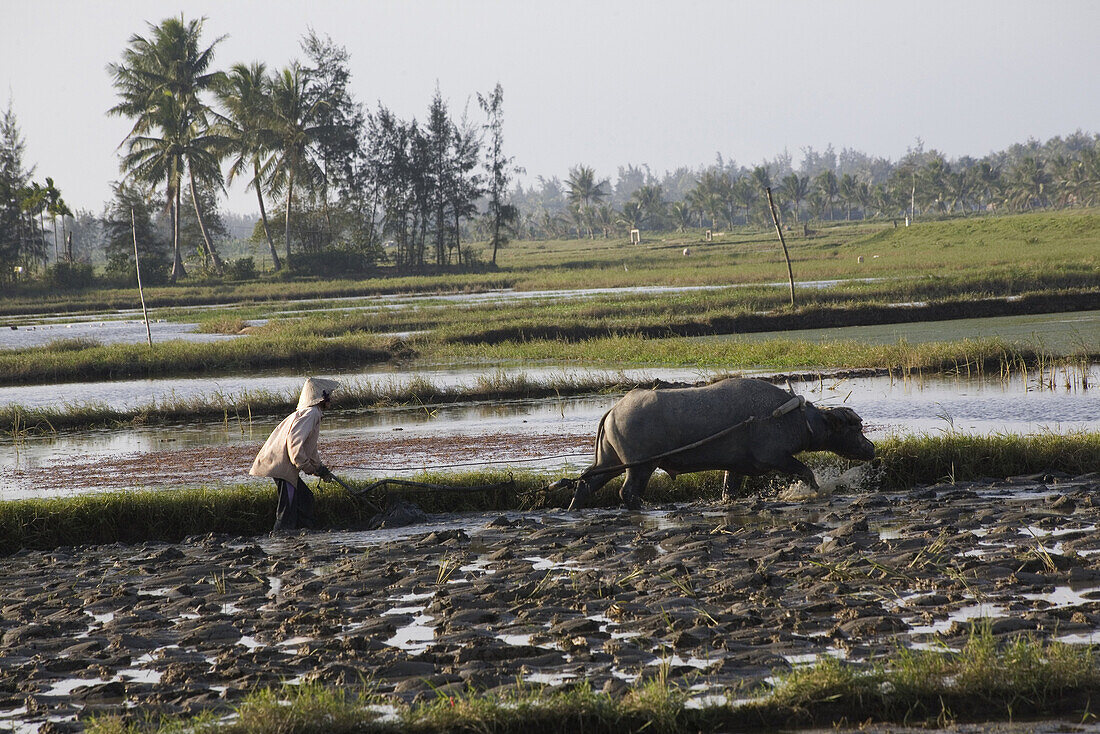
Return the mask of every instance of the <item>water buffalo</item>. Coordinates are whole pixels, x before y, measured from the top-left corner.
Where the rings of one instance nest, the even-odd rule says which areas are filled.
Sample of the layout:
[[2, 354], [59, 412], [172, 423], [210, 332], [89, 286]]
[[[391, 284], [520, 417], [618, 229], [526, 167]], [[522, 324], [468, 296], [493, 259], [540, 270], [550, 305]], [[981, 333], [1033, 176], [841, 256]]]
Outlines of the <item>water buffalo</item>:
[[870, 460], [874, 455], [874, 445], [862, 433], [862, 421], [852, 409], [843, 407], [821, 409], [763, 380], [730, 378], [702, 387], [631, 390], [602, 417], [597, 432], [594, 463], [578, 477], [570, 509], [582, 508], [589, 497], [612, 478], [626, 472], [620, 496], [627, 508], [639, 509], [642, 492], [656, 468], [673, 475], [708, 470], [725, 470], [724, 495], [739, 487], [745, 475], [755, 476], [774, 471], [798, 477], [817, 489], [813, 471], [793, 457], [801, 451], [831, 451], [849, 459]]

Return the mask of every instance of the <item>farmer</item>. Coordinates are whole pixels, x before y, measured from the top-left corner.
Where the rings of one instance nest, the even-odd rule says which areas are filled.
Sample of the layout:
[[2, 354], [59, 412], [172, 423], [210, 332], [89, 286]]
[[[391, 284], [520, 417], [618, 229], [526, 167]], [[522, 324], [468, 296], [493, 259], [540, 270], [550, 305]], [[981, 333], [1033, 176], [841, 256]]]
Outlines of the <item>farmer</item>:
[[299, 472], [315, 475], [324, 480], [333, 476], [318, 456], [317, 443], [323, 411], [329, 406], [331, 393], [340, 385], [336, 381], [319, 378], [308, 378], [303, 387], [295, 412], [285, 418], [275, 429], [259, 452], [249, 472], [253, 476], [269, 477], [274, 479], [279, 494], [274, 530], [306, 528], [313, 526], [313, 493], [301, 478]]

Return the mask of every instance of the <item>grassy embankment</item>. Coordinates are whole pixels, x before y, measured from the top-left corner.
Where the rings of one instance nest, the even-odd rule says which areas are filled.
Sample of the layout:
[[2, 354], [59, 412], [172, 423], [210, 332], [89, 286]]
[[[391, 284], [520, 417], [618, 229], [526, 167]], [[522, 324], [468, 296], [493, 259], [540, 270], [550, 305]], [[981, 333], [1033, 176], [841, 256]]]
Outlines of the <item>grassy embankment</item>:
[[[501, 273], [332, 282], [270, 282], [158, 289], [150, 297], [175, 306], [166, 317], [202, 321], [206, 331], [238, 331], [244, 319], [268, 316], [273, 309], [299, 311], [297, 316], [280, 316], [243, 339], [213, 344], [104, 345], [68, 340], [47, 347], [0, 352], [0, 384], [14, 384], [252, 371], [280, 365], [305, 370], [353, 369], [392, 360], [551, 359], [603, 364], [670, 363], [681, 363], [771, 364], [738, 348], [709, 354], [695, 345], [667, 341], [684, 336], [1028, 312], [1051, 312], [1099, 307], [1100, 212], [1091, 210], [925, 223], [900, 230], [878, 223], [837, 225], [792, 243], [799, 280], [850, 279], [832, 289], [801, 289], [796, 310], [785, 305], [785, 288], [760, 284], [775, 280], [779, 267], [770, 234], [748, 230], [728, 233], [684, 258], [679, 246], [697, 235], [664, 235], [650, 243], [633, 247], [611, 239], [517, 243], [503, 255]], [[432, 298], [407, 308], [351, 312], [332, 309], [372, 304], [370, 300], [286, 304], [279, 298], [475, 290], [506, 285], [519, 288], [597, 286], [723, 285], [756, 284], [745, 288], [665, 293], [644, 290], [595, 298], [463, 305]], [[85, 308], [96, 293], [76, 295], [67, 302], [5, 300], [3, 308]], [[802, 360], [798, 366], [904, 366], [862, 363], [863, 356], [844, 345], [845, 362]], [[239, 304], [213, 311], [182, 308], [188, 303]], [[401, 340], [386, 333], [428, 332]], [[777, 349], [803, 353], [801, 344]], [[897, 302], [925, 304], [897, 309]], [[114, 305], [120, 293], [103, 295]], [[615, 351], [615, 340], [631, 346]], [[871, 283], [857, 278], [886, 278]]]
[[[188, 536], [210, 533], [254, 535], [268, 531], [275, 511], [275, 495], [266, 481], [226, 488], [190, 488], [156, 491], [124, 491], [59, 498], [16, 500], [0, 503], [0, 555], [24, 549], [47, 549], [66, 545], [156, 541], [176, 542]], [[925, 435], [890, 438], [879, 442], [873, 469], [861, 483], [862, 490], [905, 490], [918, 485], [1055, 472], [1076, 475], [1100, 471], [1100, 433], [1083, 433], [1012, 436]], [[572, 493], [567, 489], [546, 491], [547, 484], [559, 477], [551, 474], [496, 470], [464, 473], [431, 473], [416, 478], [420, 481], [454, 486], [453, 492], [400, 489], [371, 496], [378, 503], [386, 496], [412, 500], [428, 512], [534, 510], [567, 506]], [[708, 472], [680, 476], [674, 480], [659, 472], [646, 490], [646, 502], [655, 503], [717, 499], [721, 489], [722, 473]], [[361, 527], [371, 514], [336, 485], [320, 484], [317, 494], [317, 516], [321, 528]], [[817, 471], [835, 474], [848, 466], [837, 457], [814, 455], [803, 458]], [[594, 496], [593, 505], [616, 506], [621, 480], [616, 479]], [[775, 480], [766, 477], [747, 480], [744, 492], [771, 494]], [[462, 491], [466, 489], [510, 480], [515, 481], [512, 490]], [[363, 488], [368, 482], [352, 482], [353, 487]]]
[[[1050, 386], [1087, 386], [1087, 364], [1100, 357], [1100, 346], [1066, 355], [1051, 354], [1034, 347], [990, 339], [912, 345], [904, 341], [880, 346], [852, 341], [822, 343], [791, 340], [701, 343], [686, 339], [639, 340], [629, 337], [613, 337], [570, 343], [540, 341], [502, 346], [481, 345], [477, 350], [487, 360], [513, 361], [521, 351], [525, 360], [593, 366], [625, 367], [666, 366], [694, 368], [718, 376], [767, 367], [775, 371], [868, 370], [885, 372], [904, 378], [941, 373], [999, 379], [1026, 372], [1035, 383]], [[248, 422], [254, 417], [286, 414], [297, 403], [296, 393], [255, 390], [232, 394], [215, 392], [192, 398], [167, 398], [131, 409], [118, 409], [96, 403], [69, 403], [58, 407], [26, 408], [16, 404], [0, 406], [0, 430], [16, 438], [62, 430], [212, 420]], [[561, 375], [540, 379], [499, 372], [485, 373], [468, 385], [444, 387], [422, 378], [376, 382], [351, 381], [335, 394], [333, 409], [353, 411], [406, 405], [425, 406], [479, 400], [530, 399], [622, 392], [652, 381], [612, 375], [608, 377], [569, 375], [564, 369]], [[139, 363], [148, 350], [139, 346], [118, 346], [76, 351], [54, 351], [60, 360], [72, 359], [67, 368], [106, 369], [94, 356], [100, 351], [131, 354]], [[176, 355], [182, 360], [193, 360], [200, 374], [205, 345], [172, 344], [161, 356]], [[297, 353], [302, 370], [312, 369], [311, 351]], [[328, 343], [314, 336], [316, 351], [329, 349]], [[468, 346], [459, 352], [469, 358]]]
[[[150, 718], [136, 724], [133, 717], [103, 716], [91, 720], [90, 734], [122, 734], [188, 732], [311, 734], [315, 732], [418, 734], [422, 732], [494, 732], [498, 734], [585, 731], [593, 734], [650, 731], [668, 734], [734, 731], [770, 731], [800, 727], [855, 727], [876, 722], [944, 726], [956, 723], [1068, 716], [1085, 721], [1093, 718], [1091, 700], [1100, 694], [1100, 674], [1091, 648], [1018, 637], [1007, 641], [993, 636], [987, 627], [975, 631], [961, 651], [923, 651], [900, 648], [885, 659], [858, 665], [825, 658], [813, 665], [779, 673], [774, 687], [751, 692], [727, 690], [726, 701], [741, 700], [745, 703], [688, 707], [690, 679], [680, 683], [661, 673], [640, 680], [618, 698], [595, 692], [585, 682], [553, 689], [537, 685], [518, 686], [514, 693], [496, 695], [471, 691], [461, 695], [444, 695], [412, 705], [372, 692], [367, 680], [360, 692], [310, 685], [259, 690], [234, 707], [232, 717], [213, 711], [192, 719]], [[384, 717], [378, 707], [396, 712]]]
[[[499, 252], [497, 271], [390, 277], [382, 269], [375, 278], [352, 280], [266, 276], [263, 280], [228, 283], [189, 281], [173, 286], [149, 287], [146, 292], [147, 303], [154, 309], [177, 308], [192, 305], [265, 303], [291, 300], [403, 293], [464, 292], [500, 288], [524, 290], [567, 288], [715, 285], [782, 281], [786, 275], [772, 229], [737, 227], [704, 244], [701, 229], [682, 233], [646, 233], [643, 245], [631, 246], [625, 238], [516, 241]], [[1095, 270], [1100, 211], [1092, 209], [918, 222], [914, 227], [894, 229], [890, 222], [876, 221], [828, 224], [805, 237], [798, 232], [788, 233], [795, 275], [799, 281], [855, 277], [902, 278], [924, 275], [960, 277], [987, 275], [1044, 276], [1050, 287], [1058, 287], [1057, 275], [1071, 276], [1082, 266]], [[43, 289], [9, 294], [0, 305], [0, 316], [54, 311], [76, 313], [139, 307], [132, 289], [101, 289], [69, 294]], [[691, 248], [690, 258], [680, 254], [684, 246]]]

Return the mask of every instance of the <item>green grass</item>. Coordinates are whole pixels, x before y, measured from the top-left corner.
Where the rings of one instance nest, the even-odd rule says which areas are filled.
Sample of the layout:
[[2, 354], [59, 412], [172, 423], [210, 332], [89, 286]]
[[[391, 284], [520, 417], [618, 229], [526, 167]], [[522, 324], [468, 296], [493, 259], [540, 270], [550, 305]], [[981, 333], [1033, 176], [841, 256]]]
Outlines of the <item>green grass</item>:
[[[782, 280], [781, 264], [770, 231], [741, 229], [720, 235], [713, 244], [698, 245], [699, 233], [648, 235], [644, 246], [631, 246], [619, 240], [571, 240], [517, 243], [502, 252], [500, 271], [340, 281], [283, 279], [235, 284], [184, 285], [151, 289], [149, 297], [161, 318], [199, 322], [202, 332], [239, 333], [247, 319], [272, 318], [245, 337], [213, 344], [176, 343], [110, 346], [70, 341], [39, 348], [0, 351], [0, 385], [251, 371], [278, 366], [296, 369], [346, 369], [402, 359], [575, 359], [608, 361], [608, 340], [627, 340], [633, 346], [620, 350], [634, 365], [647, 358], [663, 364], [686, 363], [700, 350], [675, 341], [677, 337], [1022, 313], [1043, 313], [1100, 308], [1100, 212], [1091, 209], [918, 223], [915, 227], [895, 229], [882, 221], [829, 225], [810, 237], [794, 236], [792, 242], [798, 280], [843, 279], [830, 289], [799, 289], [797, 309], [787, 307], [785, 287], [765, 284]], [[582, 298], [553, 298], [472, 304], [427, 298], [397, 309], [378, 308], [377, 295], [471, 292], [497, 288], [574, 288], [633, 287], [635, 291]], [[117, 307], [134, 295], [121, 290], [68, 295], [6, 296], [0, 314]], [[733, 285], [748, 287], [663, 293], [652, 286]], [[817, 366], [877, 366], [854, 355], [840, 365], [835, 355]], [[428, 332], [402, 341], [384, 335], [397, 332]], [[686, 354], [669, 363], [654, 352]], [[696, 243], [691, 258], [680, 254], [684, 244]], [[897, 302], [928, 304], [919, 308], [897, 309]], [[337, 303], [316, 301], [330, 296], [350, 299]], [[226, 303], [215, 311], [190, 307]], [[760, 361], [744, 355], [737, 364]], [[785, 362], [770, 366], [795, 366], [788, 355]], [[362, 305], [370, 310], [345, 311]]]
[[[93, 718], [88, 729], [91, 734], [121, 734], [195, 732], [310, 734], [324, 732], [371, 732], [403, 734], [426, 732], [480, 732], [532, 734], [581, 730], [592, 734], [648, 731], [669, 734], [857, 725], [876, 722], [944, 726], [958, 722], [1008, 721], [1023, 717], [1090, 716], [1091, 698], [1100, 694], [1100, 679], [1092, 649], [1022, 637], [998, 641], [987, 628], [974, 634], [959, 653], [900, 649], [887, 658], [867, 664], [851, 664], [827, 658], [812, 666], [781, 674], [776, 687], [747, 704], [687, 708], [690, 695], [684, 686], [658, 676], [641, 680], [618, 698], [596, 692], [585, 683], [552, 689], [519, 683], [511, 693], [494, 694], [471, 691], [457, 695], [440, 695], [428, 701], [411, 705], [372, 692], [368, 680], [360, 692], [310, 685], [265, 689], [248, 695], [227, 719], [213, 711], [193, 719], [151, 718], [141, 721], [132, 716], [107, 715]], [[387, 719], [370, 706], [391, 706], [397, 714]]]
[[[389, 406], [428, 406], [458, 402], [559, 397], [620, 392], [649, 384], [651, 380], [631, 380], [622, 375], [581, 377], [565, 374], [564, 367], [571, 364], [612, 369], [655, 366], [693, 368], [720, 376], [747, 370], [814, 371], [871, 368], [904, 378], [947, 374], [1001, 379], [1020, 372], [1054, 379], [1056, 372], [1082, 375], [1089, 362], [1100, 358], [1100, 347], [1060, 357], [1038, 348], [992, 339], [910, 344], [903, 340], [882, 346], [853, 341], [816, 342], [784, 339], [703, 342], [684, 338], [658, 339], [612, 337], [580, 341], [512, 342], [494, 345], [450, 345], [437, 351], [438, 359], [470, 364], [482, 359], [497, 362], [543, 362], [563, 366], [563, 375], [535, 380], [521, 373], [510, 375], [500, 371], [480, 375], [473, 384], [445, 387], [421, 378], [388, 382], [350, 381], [334, 394], [333, 409], [355, 411]], [[15, 437], [84, 428], [161, 424], [199, 420], [248, 422], [254, 417], [287, 413], [297, 403], [297, 392], [257, 390], [231, 394], [216, 392], [185, 399], [170, 397], [131, 409], [115, 409], [99, 403], [71, 403], [30, 409], [17, 404], [0, 405], [0, 430]], [[202, 352], [164, 348], [159, 355], [145, 355], [157, 363], [182, 352], [202, 363]], [[91, 349], [141, 358], [145, 346], [121, 346]], [[67, 364], [82, 365], [92, 356], [87, 354]], [[395, 343], [387, 348], [396, 353], [405, 353], [405, 348]]]
[[[187, 488], [153, 491], [122, 491], [57, 498], [0, 501], [0, 555], [24, 549], [47, 549], [64, 545], [179, 540], [192, 535], [223, 533], [245, 536], [267, 532], [273, 521], [277, 496], [270, 482], [258, 480], [250, 484], [219, 488]], [[1081, 432], [1062, 435], [973, 437], [960, 435], [894, 437], [879, 443], [873, 471], [861, 491], [904, 490], [922, 484], [1015, 476], [1050, 471], [1080, 474], [1100, 471], [1100, 433]], [[377, 491], [369, 497], [378, 504], [390, 497], [412, 500], [427, 512], [533, 510], [567, 506], [573, 493], [567, 489], [546, 489], [559, 475], [499, 469], [458, 473], [430, 472], [414, 478], [421, 482], [454, 486], [453, 492], [404, 488]], [[674, 480], [659, 471], [647, 487], [645, 501], [652, 504], [716, 499], [721, 492], [722, 473], [706, 472], [682, 475]], [[370, 512], [333, 484], [318, 484], [316, 511], [321, 528], [357, 527], [369, 519]], [[802, 457], [816, 471], [840, 472], [849, 464], [827, 453]], [[590, 504], [603, 507], [619, 505], [620, 477], [595, 494]], [[749, 478], [744, 489], [745, 493], [774, 491], [772, 477]], [[473, 492], [469, 489], [512, 480], [512, 488]], [[369, 481], [354, 481], [353, 488], [365, 488]]]
[[291, 337], [241, 339], [210, 343], [193, 343], [177, 340], [154, 344], [152, 348], [144, 344], [89, 345], [84, 348], [58, 349], [51, 346], [21, 350], [0, 350], [0, 384], [17, 384], [95, 380], [112, 380], [145, 377], [198, 374], [208, 375], [221, 372], [279, 368], [311, 369], [320, 366], [345, 365], [349, 367], [363, 366], [392, 360], [405, 354], [403, 342], [364, 335], [348, 338], [329, 338], [295, 335]]

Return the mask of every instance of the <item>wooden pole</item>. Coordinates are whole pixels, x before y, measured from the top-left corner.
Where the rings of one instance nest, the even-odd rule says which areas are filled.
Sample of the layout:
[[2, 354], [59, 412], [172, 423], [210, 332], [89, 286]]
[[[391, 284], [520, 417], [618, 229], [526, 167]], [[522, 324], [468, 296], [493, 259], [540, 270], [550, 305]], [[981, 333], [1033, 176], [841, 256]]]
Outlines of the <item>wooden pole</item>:
[[776, 208], [773, 201], [770, 187], [766, 187], [766, 194], [774, 226], [779, 237], [785, 258], [788, 273], [790, 288], [790, 304], [793, 308], [795, 304], [795, 295], [793, 275], [789, 253], [781, 229]]
[[133, 207], [131, 211], [133, 242], [134, 242], [135, 262], [137, 281], [144, 319], [147, 331], [148, 346], [152, 348], [151, 330], [146, 305], [144, 299], [142, 284], [140, 274], [140, 266], [136, 230], [136, 221]]

